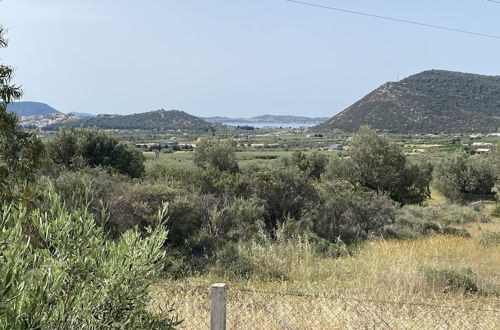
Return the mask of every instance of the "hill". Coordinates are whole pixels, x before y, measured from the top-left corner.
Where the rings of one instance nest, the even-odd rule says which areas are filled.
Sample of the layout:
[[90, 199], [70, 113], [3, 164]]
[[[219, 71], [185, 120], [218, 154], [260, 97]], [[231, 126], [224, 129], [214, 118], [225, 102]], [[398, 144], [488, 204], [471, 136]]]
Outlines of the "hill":
[[389, 82], [381, 86], [348, 108], [315, 128], [319, 130], [341, 129], [348, 132], [357, 131], [360, 126], [367, 124], [378, 130], [393, 133], [464, 133], [479, 132], [483, 133], [496, 132], [500, 129], [500, 76], [488, 76], [465, 73], [436, 70], [430, 70], [409, 77], [398, 82]]
[[40, 115], [40, 116], [52, 114], [57, 114], [61, 112], [44, 103], [36, 102], [16, 102], [8, 104], [7, 110], [12, 113], [14, 113], [19, 116], [31, 116]]
[[213, 123], [225, 123], [229, 122], [236, 123], [313, 123], [320, 123], [328, 119], [328, 118], [321, 117], [317, 118], [301, 116], [285, 115], [263, 115], [247, 118], [234, 118], [215, 116], [217, 117], [207, 117], [203, 119]]
[[86, 127], [93, 127], [101, 129], [139, 130], [155, 130], [159, 131], [174, 130], [198, 130], [202, 131], [215, 130], [214, 125], [197, 117], [190, 115], [185, 112], [177, 110], [160, 110], [150, 112], [128, 115], [100, 115], [92, 117], [80, 117], [72, 118], [68, 120], [55, 123], [44, 128], [46, 130], [56, 130], [61, 127], [69, 128]]

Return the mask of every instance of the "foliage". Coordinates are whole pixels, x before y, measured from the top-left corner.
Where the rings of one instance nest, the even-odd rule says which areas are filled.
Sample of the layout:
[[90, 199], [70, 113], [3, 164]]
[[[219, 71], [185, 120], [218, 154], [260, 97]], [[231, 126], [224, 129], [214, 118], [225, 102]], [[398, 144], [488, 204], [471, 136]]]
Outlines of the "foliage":
[[486, 295], [490, 293], [495, 293], [494, 291], [490, 292], [492, 290], [487, 289], [485, 284], [481, 281], [475, 272], [471, 268], [459, 269], [445, 269], [427, 268], [423, 270], [426, 279], [428, 283], [438, 287], [444, 292], [455, 291], [465, 294], [475, 294]]
[[361, 238], [365, 238], [373, 234], [379, 234], [382, 227], [392, 223], [397, 209], [395, 204], [388, 196], [373, 191], [358, 189], [353, 186], [349, 183], [344, 181], [328, 181], [322, 183], [319, 188], [319, 196], [320, 201], [314, 211], [307, 216], [313, 218], [309, 222], [313, 223], [314, 232], [320, 236], [331, 241], [335, 241], [341, 239], [347, 242]]
[[225, 171], [233, 173], [238, 172], [239, 168], [237, 163], [235, 154], [236, 142], [235, 140], [225, 140], [213, 138], [203, 138], [198, 143], [195, 151], [194, 162], [196, 165], [203, 169], [214, 169], [220, 171]]
[[316, 151], [309, 154], [304, 153], [298, 150], [295, 150], [290, 158], [283, 158], [282, 160], [286, 166], [295, 166], [297, 167], [308, 176], [313, 179], [319, 179], [321, 175], [325, 172], [328, 162], [328, 158], [324, 155]]
[[213, 125], [197, 117], [190, 115], [185, 112], [177, 110], [159, 110], [145, 113], [126, 115], [100, 115], [92, 117], [78, 118], [56, 123], [45, 127], [45, 130], [56, 130], [61, 127], [68, 128], [77, 128], [81, 127], [90, 128], [108, 129], [129, 130], [151, 130], [155, 131], [182, 130], [188, 130], [211, 131], [215, 129]]
[[491, 215], [491, 216], [495, 217], [500, 218], [500, 205], [498, 205], [492, 210]]
[[56, 164], [70, 170], [80, 169], [87, 166], [92, 167], [102, 166], [133, 177], [140, 177], [144, 171], [144, 157], [141, 151], [127, 147], [126, 145], [120, 144], [116, 138], [106, 135], [104, 132], [93, 129], [75, 129], [70, 131], [62, 130], [47, 144], [47, 153], [49, 158]]
[[[9, 103], [20, 98], [23, 93], [18, 86], [10, 84], [13, 72], [13, 68], [0, 64], [0, 202], [20, 200], [27, 202], [31, 200], [35, 197], [35, 193], [32, 188], [32, 184], [35, 180], [42, 161], [43, 153], [43, 146], [41, 142], [34, 133], [26, 133], [20, 130], [18, 120], [15, 114], [7, 113], [7, 107]], [[7, 42], [4, 36], [4, 29], [0, 25], [0, 48], [7, 47]]]
[[499, 113], [500, 109], [500, 78], [496, 76], [487, 76], [464, 73], [435, 70], [429, 70], [409, 77], [398, 82], [390, 82], [381, 86], [337, 115], [318, 126], [318, 130], [342, 129], [347, 132], [355, 132], [363, 125], [367, 124], [380, 131], [395, 133], [475, 133], [480, 132], [487, 133], [496, 132], [500, 125]]
[[248, 169], [250, 189], [253, 195], [263, 200], [266, 206], [264, 215], [266, 226], [269, 232], [273, 233], [286, 218], [299, 219], [313, 204], [317, 199], [317, 193], [310, 179], [306, 176], [296, 167], [289, 167], [274, 161], [270, 165], [255, 169]]
[[500, 142], [499, 142], [495, 145], [494, 145], [492, 149], [491, 160], [494, 165], [495, 171], [496, 169], [497, 183], [499, 183], [500, 185]]
[[430, 174], [416, 164], [410, 164], [402, 151], [396, 144], [392, 143], [385, 137], [379, 136], [367, 126], [363, 126], [351, 141], [351, 155], [355, 180], [361, 185], [375, 191], [387, 193], [391, 198], [403, 204], [407, 204], [412, 203], [416, 204], [421, 203], [430, 196], [429, 183], [431, 179]]
[[414, 238], [422, 235], [437, 234], [447, 234], [461, 236], [471, 236], [465, 231], [458, 231], [451, 225], [459, 224], [463, 224], [475, 222], [485, 223], [491, 221], [482, 209], [474, 209], [473, 207], [453, 205], [428, 206], [424, 207], [420, 206], [413, 206], [407, 205], [398, 211], [393, 225], [385, 228], [386, 235], [399, 238]]
[[[168, 233], [160, 226], [148, 230], [148, 236], [144, 238], [135, 230], [128, 231], [116, 241], [109, 240], [101, 227], [97, 227], [93, 217], [86, 210], [69, 212], [56, 194], [49, 192], [50, 206], [47, 212], [36, 210], [29, 212], [26, 208], [4, 204], [1, 212], [0, 227], [0, 328], [52, 329], [87, 328], [172, 328], [177, 322], [170, 312], [160, 317], [149, 314], [146, 309], [149, 299], [148, 288], [158, 277], [161, 271], [164, 254], [162, 248]], [[165, 208], [158, 213], [158, 220], [162, 222], [167, 212]]]
[[486, 233], [480, 238], [479, 242], [484, 245], [496, 245], [500, 246], [500, 233], [498, 232], [494, 232], [492, 233]]
[[462, 203], [474, 197], [474, 195], [491, 195], [495, 194], [492, 190], [496, 181], [496, 175], [494, 172], [494, 168], [488, 160], [479, 156], [470, 156], [465, 153], [458, 152], [448, 156], [440, 161], [436, 166], [434, 172], [434, 184], [439, 191], [447, 198], [451, 201]]

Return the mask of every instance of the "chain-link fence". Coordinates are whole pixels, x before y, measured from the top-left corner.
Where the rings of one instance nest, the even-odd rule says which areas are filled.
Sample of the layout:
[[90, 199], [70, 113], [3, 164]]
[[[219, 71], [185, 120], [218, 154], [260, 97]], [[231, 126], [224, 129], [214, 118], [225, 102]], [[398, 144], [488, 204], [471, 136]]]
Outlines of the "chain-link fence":
[[[305, 294], [293, 294], [277, 292], [267, 292], [245, 289], [227, 288], [226, 319], [227, 329], [392, 329], [500, 329], [500, 308], [482, 308], [471, 306], [462, 306], [384, 301], [361, 299], [345, 296], [329, 296]], [[179, 328], [186, 329], [210, 329], [210, 287], [176, 287], [166, 289], [156, 298], [159, 305], [163, 301], [174, 303], [180, 318], [184, 320]]]

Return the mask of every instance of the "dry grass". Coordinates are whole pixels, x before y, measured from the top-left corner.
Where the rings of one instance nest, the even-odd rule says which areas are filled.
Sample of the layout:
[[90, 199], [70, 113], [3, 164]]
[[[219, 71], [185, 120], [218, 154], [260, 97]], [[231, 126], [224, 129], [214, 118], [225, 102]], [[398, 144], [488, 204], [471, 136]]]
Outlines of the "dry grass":
[[209, 313], [209, 285], [215, 282], [229, 282], [228, 310], [231, 328], [253, 329], [264, 328], [268, 329], [337, 328], [384, 328], [388, 327], [405, 328], [496, 328], [500, 322], [500, 300], [498, 295], [478, 295], [446, 290], [426, 281], [423, 269], [470, 269], [490, 288], [500, 288], [500, 245], [481, 245], [480, 238], [487, 233], [500, 232], [500, 220], [489, 223], [471, 223], [458, 226], [469, 231], [473, 237], [435, 236], [406, 241], [390, 240], [373, 241], [363, 244], [353, 256], [336, 259], [322, 258], [316, 254], [306, 242], [283, 242], [276, 244], [244, 246], [240, 251], [251, 258], [253, 263], [261, 263], [262, 271], [272, 266], [276, 272], [286, 275], [286, 281], [257, 274], [246, 280], [239, 280], [232, 278], [220, 278], [213, 274], [177, 282], [166, 281], [154, 289], [157, 304], [170, 300], [174, 301], [181, 316], [186, 320], [184, 328], [203, 329], [208, 327]]
[[435, 188], [431, 187], [431, 198], [427, 200], [427, 204], [430, 205], [442, 205], [447, 203], [447, 200], [445, 196], [437, 190]]

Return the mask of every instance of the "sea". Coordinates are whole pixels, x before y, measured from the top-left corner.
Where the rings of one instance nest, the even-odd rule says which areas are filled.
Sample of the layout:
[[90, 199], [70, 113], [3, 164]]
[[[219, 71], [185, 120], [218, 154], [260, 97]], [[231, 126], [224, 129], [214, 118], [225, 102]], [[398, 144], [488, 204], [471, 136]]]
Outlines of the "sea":
[[233, 126], [250, 126], [256, 128], [299, 128], [312, 127], [318, 124], [293, 123], [267, 123], [245, 122], [225, 122], [224, 125]]

